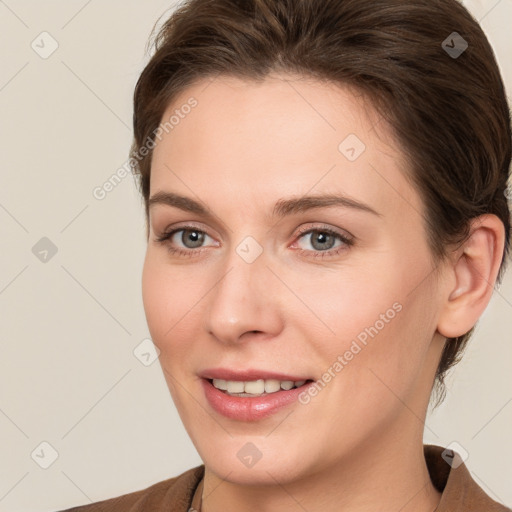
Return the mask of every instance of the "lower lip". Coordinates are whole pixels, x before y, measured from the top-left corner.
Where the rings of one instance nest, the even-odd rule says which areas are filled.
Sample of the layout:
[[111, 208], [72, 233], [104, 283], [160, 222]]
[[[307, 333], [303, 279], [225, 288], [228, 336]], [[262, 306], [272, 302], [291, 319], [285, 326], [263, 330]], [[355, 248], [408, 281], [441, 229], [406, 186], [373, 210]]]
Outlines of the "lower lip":
[[224, 416], [233, 419], [241, 421], [255, 421], [269, 416], [288, 405], [297, 402], [298, 396], [314, 382], [289, 390], [283, 390], [261, 396], [249, 397], [239, 397], [229, 395], [215, 388], [211, 382], [206, 379], [202, 379], [202, 383], [207, 400], [213, 409]]

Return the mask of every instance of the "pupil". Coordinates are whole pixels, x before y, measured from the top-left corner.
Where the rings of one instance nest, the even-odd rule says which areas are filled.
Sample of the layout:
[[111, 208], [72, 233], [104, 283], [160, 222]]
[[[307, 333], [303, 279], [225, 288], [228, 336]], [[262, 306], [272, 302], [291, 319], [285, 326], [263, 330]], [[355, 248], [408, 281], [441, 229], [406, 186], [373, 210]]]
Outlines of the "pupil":
[[[332, 236], [327, 233], [325, 233], [319, 232], [319, 233], [316, 238], [313, 238], [314, 244], [313, 242], [313, 247], [318, 242], [320, 246], [321, 247], [315, 247], [315, 248], [319, 249], [323, 249], [327, 248], [322, 244], [326, 244], [329, 240], [329, 238], [333, 238]], [[330, 245], [329, 243], [327, 249], [331, 248], [332, 246], [332, 239]]]
[[201, 246], [204, 236], [205, 235], [195, 230], [186, 230], [183, 232], [182, 239], [184, 245], [190, 248], [190, 243], [193, 248]]

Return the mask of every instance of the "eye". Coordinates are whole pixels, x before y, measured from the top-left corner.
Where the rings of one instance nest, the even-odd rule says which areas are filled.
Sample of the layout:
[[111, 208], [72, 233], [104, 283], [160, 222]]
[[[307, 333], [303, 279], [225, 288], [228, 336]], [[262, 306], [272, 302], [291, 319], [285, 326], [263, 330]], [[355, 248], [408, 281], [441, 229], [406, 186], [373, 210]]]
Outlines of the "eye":
[[[312, 228], [304, 228], [299, 231], [298, 240], [309, 238], [309, 242], [313, 248], [312, 250], [299, 247], [299, 252], [309, 257], [318, 257], [335, 256], [354, 244], [354, 240], [335, 230], [328, 227], [320, 226]], [[208, 246], [204, 246], [205, 241], [211, 237], [204, 231], [194, 226], [188, 225], [165, 232], [156, 238], [156, 242], [164, 244], [169, 252], [174, 255], [190, 257], [196, 256], [204, 250]], [[339, 244], [335, 246], [337, 240]]]
[[197, 250], [204, 248], [202, 246], [206, 239], [211, 237], [201, 230], [194, 226], [183, 226], [164, 233], [155, 239], [159, 243], [165, 244], [167, 248], [172, 254], [191, 256], [203, 251]]
[[[305, 249], [301, 247], [299, 250], [302, 253], [310, 253], [309, 255], [313, 257], [335, 256], [354, 244], [354, 240], [330, 228], [321, 226], [308, 229], [306, 228], [299, 231], [299, 240], [309, 238], [309, 243], [313, 248], [313, 250]], [[336, 246], [335, 246], [337, 239], [340, 243]]]

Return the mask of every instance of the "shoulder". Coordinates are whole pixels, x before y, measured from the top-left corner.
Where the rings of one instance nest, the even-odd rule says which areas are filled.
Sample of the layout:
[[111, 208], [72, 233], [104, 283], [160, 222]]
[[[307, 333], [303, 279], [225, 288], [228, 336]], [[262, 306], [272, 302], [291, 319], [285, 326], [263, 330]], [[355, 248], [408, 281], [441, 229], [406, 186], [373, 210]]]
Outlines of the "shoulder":
[[446, 512], [454, 510], [463, 510], [467, 512], [480, 512], [484, 510], [488, 512], [511, 512], [512, 510], [504, 505], [492, 499], [475, 481], [460, 454], [453, 450], [435, 445], [424, 445], [424, 452], [430, 477], [434, 485], [442, 494], [438, 508], [438, 512]]
[[194, 492], [204, 473], [204, 464], [191, 469], [177, 476], [154, 484], [144, 489], [104, 500], [59, 511], [60, 512], [139, 512], [150, 510], [154, 512], [173, 510], [177, 512], [187, 512], [193, 497]]

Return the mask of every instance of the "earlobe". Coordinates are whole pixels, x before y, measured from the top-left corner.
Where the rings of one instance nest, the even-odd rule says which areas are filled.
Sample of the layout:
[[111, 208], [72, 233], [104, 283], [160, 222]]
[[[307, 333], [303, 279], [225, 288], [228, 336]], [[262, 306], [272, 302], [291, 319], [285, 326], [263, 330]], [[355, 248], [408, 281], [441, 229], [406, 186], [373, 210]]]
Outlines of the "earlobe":
[[446, 300], [441, 309], [437, 328], [438, 332], [449, 339], [461, 336], [466, 333], [475, 325], [487, 306], [492, 296], [503, 253], [505, 238], [504, 225], [496, 215], [486, 214], [474, 219], [471, 224], [470, 237], [458, 250], [449, 270], [452, 278], [446, 290]]

